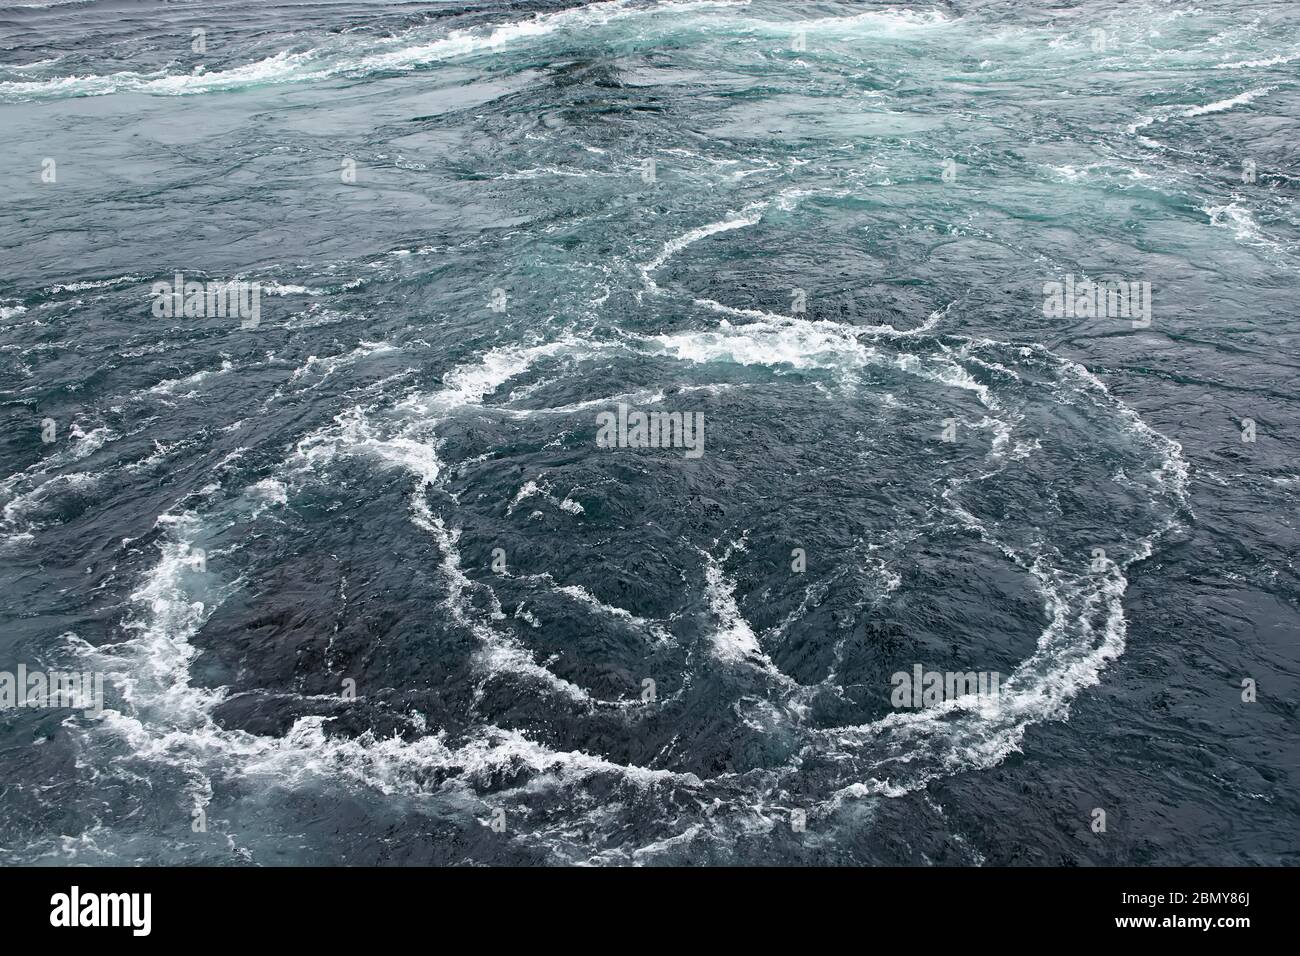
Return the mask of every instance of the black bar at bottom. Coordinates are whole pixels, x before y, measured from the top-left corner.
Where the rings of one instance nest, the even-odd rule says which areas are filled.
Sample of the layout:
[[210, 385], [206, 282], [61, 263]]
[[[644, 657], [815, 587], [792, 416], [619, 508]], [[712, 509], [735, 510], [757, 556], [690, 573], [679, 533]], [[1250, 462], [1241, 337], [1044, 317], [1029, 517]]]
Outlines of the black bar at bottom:
[[676, 939], [765, 937], [774, 930], [847, 933], [864, 944], [978, 941], [1007, 932], [1042, 931], [1064, 941], [1105, 937], [1188, 941], [1193, 936], [1227, 945], [1256, 930], [1284, 930], [1294, 917], [1284, 913], [1294, 872], [1286, 869], [1242, 868], [1194, 869], [645, 869], [599, 872], [588, 869], [488, 869], [54, 868], [0, 870], [0, 905], [10, 940], [47, 935], [81, 943], [102, 940], [275, 944], [373, 945], [417, 934], [433, 946], [477, 944], [453, 941], [463, 931], [496, 942], [514, 938], [560, 945], [564, 939], [633, 946]]

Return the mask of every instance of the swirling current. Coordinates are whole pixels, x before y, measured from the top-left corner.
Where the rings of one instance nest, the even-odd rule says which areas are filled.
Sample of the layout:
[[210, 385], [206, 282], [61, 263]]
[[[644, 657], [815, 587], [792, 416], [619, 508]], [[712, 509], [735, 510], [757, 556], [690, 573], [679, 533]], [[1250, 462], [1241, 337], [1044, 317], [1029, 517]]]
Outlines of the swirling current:
[[[86, 0], [0, 5], [0, 116], [6, 131], [0, 306], [2, 669], [102, 675], [99, 710], [12, 705], [0, 713], [0, 862], [276, 864], [1208, 864], [1297, 862], [1300, 581], [1297, 574], [1300, 14], [1288, 0], [801, 2], [774, 0], [352, 2]], [[258, 290], [258, 321], [157, 306], [176, 280]], [[601, 439], [610, 415], [686, 415], [697, 444], [654, 448]], [[995, 691], [899, 704], [894, 688], [915, 670], [997, 675]], [[1124, 281], [1133, 309], [1052, 307], [1052, 289]]]

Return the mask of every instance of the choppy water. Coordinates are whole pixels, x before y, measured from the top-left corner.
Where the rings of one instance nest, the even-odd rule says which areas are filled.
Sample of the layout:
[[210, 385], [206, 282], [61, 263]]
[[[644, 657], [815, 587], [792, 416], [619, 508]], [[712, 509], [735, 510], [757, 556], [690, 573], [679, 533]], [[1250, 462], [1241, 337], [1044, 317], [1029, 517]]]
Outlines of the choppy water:
[[[1300, 12], [1292, 1], [796, 3], [789, 0], [415, 3], [88, 1], [0, 6], [0, 122], [4, 123], [0, 364], [4, 590], [0, 666], [98, 671], [109, 676], [103, 717], [32, 708], [0, 712], [0, 860], [11, 863], [1188, 863], [1296, 862], [1300, 592], [1297, 576]], [[262, 283], [261, 322], [153, 316], [151, 287], [179, 271], [188, 279]], [[1045, 315], [1042, 285], [1072, 275], [1150, 282], [1153, 321]], [[619, 406], [705, 415], [704, 452], [596, 447], [597, 415]], [[998, 697], [919, 710], [891, 708], [891, 675], [914, 667], [1002, 674]]]

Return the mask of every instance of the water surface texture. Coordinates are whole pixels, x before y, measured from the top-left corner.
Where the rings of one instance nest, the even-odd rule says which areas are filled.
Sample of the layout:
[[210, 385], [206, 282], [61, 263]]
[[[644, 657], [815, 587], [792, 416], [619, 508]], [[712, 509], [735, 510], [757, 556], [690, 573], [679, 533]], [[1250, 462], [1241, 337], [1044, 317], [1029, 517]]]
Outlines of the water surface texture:
[[[1300, 578], [1296, 564], [1300, 494], [1300, 8], [1289, 0], [819, 2], [707, 0], [357, 2], [86, 0], [0, 5], [0, 247], [0, 668], [103, 674], [102, 714], [39, 706], [0, 710], [0, 864], [1296, 864], [1300, 832]], [[702, 452], [598, 445], [599, 416], [620, 407], [704, 417]], [[258, 283], [260, 319], [155, 314], [155, 282]], [[1044, 307], [1044, 285], [1067, 278], [1150, 284], [1150, 320]], [[896, 708], [891, 679], [915, 668], [1000, 675], [997, 693]]]

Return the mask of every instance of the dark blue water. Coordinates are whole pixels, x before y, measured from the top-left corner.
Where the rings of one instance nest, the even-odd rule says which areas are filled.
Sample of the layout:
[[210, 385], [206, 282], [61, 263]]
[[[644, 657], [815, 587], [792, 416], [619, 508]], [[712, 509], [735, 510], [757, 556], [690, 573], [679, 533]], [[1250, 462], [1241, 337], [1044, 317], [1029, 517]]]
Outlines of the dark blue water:
[[[83, 2], [1, 5], [0, 454], [0, 668], [104, 674], [103, 714], [52, 706], [0, 709], [0, 861], [7, 863], [1181, 864], [1295, 863], [1300, 832], [1300, 579], [1296, 569], [1300, 393], [1300, 12], [1294, 2], [655, 2]], [[156, 314], [155, 282], [258, 283], [261, 319]], [[703, 418], [700, 447], [601, 447], [597, 429], [620, 406]], [[1045, 308], [1045, 287], [1072, 278], [1149, 287], [1147, 317]], [[895, 707], [892, 677], [922, 670], [999, 674], [997, 693]]]

